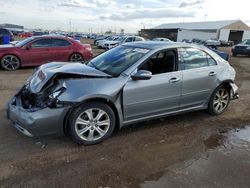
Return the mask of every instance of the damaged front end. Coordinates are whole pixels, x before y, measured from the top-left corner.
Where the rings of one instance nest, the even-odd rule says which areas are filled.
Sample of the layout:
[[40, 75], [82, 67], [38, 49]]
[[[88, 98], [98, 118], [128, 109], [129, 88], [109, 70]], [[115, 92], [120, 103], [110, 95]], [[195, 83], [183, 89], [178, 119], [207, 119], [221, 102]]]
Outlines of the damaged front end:
[[7, 116], [12, 122], [15, 127], [24, 134], [28, 136], [39, 136], [51, 134], [63, 134], [63, 128], [64, 118], [68, 111], [71, 105], [66, 105], [58, 100], [57, 98], [63, 90], [56, 91], [51, 94], [50, 91], [52, 88], [44, 92], [36, 94], [30, 92], [28, 85], [26, 85], [9, 101], [7, 109]]
[[[49, 63], [39, 67], [27, 81], [27, 82], [13, 98], [9, 101], [7, 108], [7, 116], [13, 123], [16, 128], [24, 134], [28, 136], [38, 136], [51, 134], [64, 133], [64, 120], [69, 110], [75, 103], [74, 101], [69, 99], [68, 96], [72, 91], [68, 91], [66, 84], [69, 80], [76, 79], [80, 80], [88, 78], [97, 78], [110, 77], [110, 76], [100, 71], [79, 63]], [[59, 100], [60, 96], [65, 93], [64, 100]]]

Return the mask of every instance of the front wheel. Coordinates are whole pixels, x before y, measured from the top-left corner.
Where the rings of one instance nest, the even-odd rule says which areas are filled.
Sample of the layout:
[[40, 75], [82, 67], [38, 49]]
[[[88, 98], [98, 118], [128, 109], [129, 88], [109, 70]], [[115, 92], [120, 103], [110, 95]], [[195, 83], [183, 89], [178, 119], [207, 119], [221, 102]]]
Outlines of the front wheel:
[[77, 53], [75, 53], [71, 55], [70, 58], [70, 62], [77, 62], [84, 63], [84, 59], [81, 54]]
[[1, 66], [4, 70], [11, 71], [18, 70], [16, 69], [20, 68], [20, 61], [18, 57], [14, 55], [6, 55], [2, 57], [1, 62]]
[[90, 145], [96, 144], [101, 142], [107, 138], [111, 135], [114, 129], [115, 125], [115, 115], [113, 111], [109, 106], [104, 103], [98, 102], [89, 102], [91, 103], [87, 103], [83, 104], [76, 109], [72, 114], [69, 119], [69, 134], [73, 140], [74, 141], [79, 144]]
[[228, 89], [227, 89], [223, 86], [219, 86], [214, 92], [211, 97], [209, 104], [208, 110], [211, 115], [219, 115], [223, 113], [225, 111], [229, 104], [230, 100], [230, 93]]

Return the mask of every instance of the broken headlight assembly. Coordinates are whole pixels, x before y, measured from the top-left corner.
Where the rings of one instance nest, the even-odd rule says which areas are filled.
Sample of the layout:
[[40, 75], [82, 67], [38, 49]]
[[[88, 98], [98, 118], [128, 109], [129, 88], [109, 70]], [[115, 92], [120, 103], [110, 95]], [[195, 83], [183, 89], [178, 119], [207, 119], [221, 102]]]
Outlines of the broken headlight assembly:
[[64, 83], [63, 86], [58, 89], [54, 90], [49, 96], [48, 106], [51, 107], [58, 107], [62, 106], [62, 105], [58, 99], [59, 96], [63, 94], [66, 90], [66, 87]]

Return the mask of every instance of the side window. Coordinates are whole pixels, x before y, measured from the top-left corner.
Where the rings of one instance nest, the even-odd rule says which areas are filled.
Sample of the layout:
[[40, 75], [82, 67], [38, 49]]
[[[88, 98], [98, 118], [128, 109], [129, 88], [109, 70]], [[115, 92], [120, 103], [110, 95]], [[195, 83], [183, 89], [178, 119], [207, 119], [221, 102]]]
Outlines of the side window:
[[207, 54], [207, 59], [209, 66], [213, 66], [217, 65], [217, 63], [211, 56]]
[[142, 41], [142, 38], [138, 37], [136, 37], [135, 41]]
[[51, 39], [47, 39], [49, 38], [45, 39], [41, 39], [34, 41], [31, 45], [32, 48], [42, 48], [51, 47]]
[[55, 47], [61, 47], [70, 46], [71, 44], [71, 43], [63, 39], [52, 39], [52, 46]]
[[204, 52], [200, 50], [193, 48], [184, 48], [180, 51], [182, 52], [182, 56], [184, 65], [184, 69], [193, 69], [198, 68], [205, 67], [209, 66], [207, 58], [207, 54]]
[[133, 42], [133, 38], [135, 37], [129, 37], [124, 41], [127, 42]]
[[151, 57], [151, 58], [142, 64], [143, 65], [139, 67], [139, 70], [147, 70], [151, 72], [152, 72], [153, 75], [165, 73], [170, 72], [172, 72], [176, 70], [177, 54], [176, 50], [172, 49], [174, 50], [168, 50], [159, 52]]

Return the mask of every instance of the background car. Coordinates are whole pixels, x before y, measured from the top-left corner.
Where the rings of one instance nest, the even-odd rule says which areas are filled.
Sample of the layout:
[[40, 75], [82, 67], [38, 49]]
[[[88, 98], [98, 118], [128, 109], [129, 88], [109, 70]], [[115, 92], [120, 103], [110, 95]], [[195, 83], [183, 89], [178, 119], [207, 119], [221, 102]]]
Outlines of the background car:
[[241, 43], [234, 46], [233, 45], [232, 52], [233, 56], [242, 55], [250, 55], [250, 39], [248, 39], [241, 42]]
[[122, 36], [124, 37], [120, 37], [112, 41], [104, 41], [104, 48], [109, 49], [113, 48], [117, 46], [125, 43], [132, 42], [144, 41], [146, 40], [142, 37], [136, 36]]
[[155, 38], [151, 40], [154, 41], [159, 41], [170, 42], [174, 42], [167, 38]]
[[14, 41], [14, 36], [12, 32], [7, 29], [1, 28], [0, 29], [0, 37], [5, 36], [9, 36], [10, 37], [10, 41]]
[[75, 62], [83, 62], [91, 59], [93, 55], [92, 50], [90, 45], [86, 44], [82, 44], [70, 38], [61, 36], [53, 36], [47, 35], [49, 36], [43, 36], [31, 37], [12, 45], [4, 45], [0, 47], [0, 64], [3, 69], [8, 70], [15, 70], [21, 67], [30, 66], [35, 66], [54, 61], [60, 61], [64, 62], [68, 61]]
[[180, 113], [207, 109], [211, 115], [218, 115], [223, 113], [227, 108], [231, 100], [239, 98], [237, 92], [238, 88], [234, 83], [236, 72], [227, 62], [212, 51], [205, 47], [180, 43], [146, 42], [126, 43], [110, 50], [92, 59], [87, 65], [78, 63], [71, 64], [56, 62], [40, 66], [18, 93], [9, 101], [7, 115], [17, 129], [28, 136], [39, 136], [49, 134], [67, 133], [77, 144], [96, 144], [108, 138], [115, 128], [121, 128], [133, 123]]
[[106, 42], [111, 41], [115, 41], [119, 39], [119, 36], [110, 36], [107, 38], [102, 40], [98, 40], [96, 43], [96, 46], [99, 48], [103, 48], [101, 49], [106, 48], [105, 45]]
[[33, 33], [31, 32], [22, 32], [18, 34], [18, 37], [22, 38], [26, 38], [34, 36], [33, 35]]

